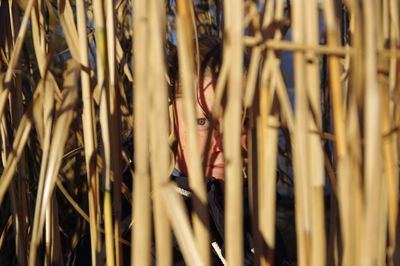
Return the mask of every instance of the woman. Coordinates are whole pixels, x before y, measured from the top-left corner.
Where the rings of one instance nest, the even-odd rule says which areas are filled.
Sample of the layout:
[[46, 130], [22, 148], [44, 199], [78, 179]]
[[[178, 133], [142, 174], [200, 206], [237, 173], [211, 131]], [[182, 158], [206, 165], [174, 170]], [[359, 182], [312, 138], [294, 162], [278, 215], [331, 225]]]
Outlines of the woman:
[[[196, 109], [196, 129], [200, 158], [203, 160], [204, 172], [207, 179], [208, 199], [210, 215], [211, 236], [214, 255], [213, 259], [215, 263], [223, 261], [224, 218], [223, 214], [224, 198], [223, 194], [224, 180], [224, 160], [222, 140], [222, 125], [220, 120], [212, 121], [211, 112], [215, 98], [215, 90], [222, 63], [222, 43], [217, 37], [201, 37], [198, 41], [199, 47], [200, 71], [196, 78], [197, 82]], [[184, 120], [184, 112], [182, 94], [182, 88], [180, 84], [178, 75], [179, 70], [177, 53], [175, 47], [171, 47], [169, 52], [168, 59], [168, 65], [170, 84], [170, 94], [173, 111], [172, 123], [177, 142], [174, 146], [175, 160], [175, 170], [172, 177], [177, 183], [184, 193], [180, 193], [184, 196], [190, 195], [183, 191], [189, 191], [187, 178], [188, 174], [188, 160], [189, 160], [187, 143], [188, 135], [188, 129]], [[243, 127], [242, 134], [242, 143], [243, 157], [247, 158], [246, 131]], [[250, 250], [248, 247], [248, 263], [251, 262]], [[189, 197], [186, 197], [186, 204], [190, 210]], [[219, 248], [221, 252], [216, 260], [219, 250]]]
[[[211, 240], [213, 249], [213, 265], [219, 265], [224, 263], [224, 162], [222, 139], [223, 135], [221, 120], [216, 121], [212, 120], [211, 112], [215, 99], [215, 90], [222, 63], [222, 42], [217, 37], [203, 37], [198, 39], [200, 66], [200, 72], [196, 78], [197, 82], [196, 113], [196, 130], [200, 157], [203, 161], [204, 172], [207, 179], [208, 199], [210, 218]], [[170, 83], [170, 95], [173, 108], [173, 127], [177, 142], [174, 146], [175, 160], [175, 169], [171, 178], [176, 182], [185, 199], [186, 205], [190, 212], [190, 192], [188, 184], [188, 160], [189, 160], [187, 143], [188, 129], [184, 120], [184, 112], [182, 94], [182, 89], [179, 83], [179, 69], [176, 48], [171, 47], [168, 58], [168, 67]], [[244, 205], [244, 231], [245, 265], [252, 265], [253, 257], [251, 241], [250, 215], [247, 190], [247, 180], [245, 179], [243, 191]], [[285, 250], [279, 232], [277, 232], [275, 261], [276, 265], [284, 265]], [[241, 140], [243, 161], [247, 162], [247, 119], [243, 119], [242, 136]], [[175, 262], [179, 261], [180, 257], [177, 245], [175, 243]]]

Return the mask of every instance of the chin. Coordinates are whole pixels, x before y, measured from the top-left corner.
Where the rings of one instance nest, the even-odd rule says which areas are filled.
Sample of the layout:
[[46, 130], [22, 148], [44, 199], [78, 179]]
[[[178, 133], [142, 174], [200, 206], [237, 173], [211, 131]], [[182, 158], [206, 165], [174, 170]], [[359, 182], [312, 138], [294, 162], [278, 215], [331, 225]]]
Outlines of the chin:
[[211, 176], [217, 179], [222, 180], [224, 179], [224, 169], [222, 168], [211, 168], [209, 172], [210, 173], [209, 176]]

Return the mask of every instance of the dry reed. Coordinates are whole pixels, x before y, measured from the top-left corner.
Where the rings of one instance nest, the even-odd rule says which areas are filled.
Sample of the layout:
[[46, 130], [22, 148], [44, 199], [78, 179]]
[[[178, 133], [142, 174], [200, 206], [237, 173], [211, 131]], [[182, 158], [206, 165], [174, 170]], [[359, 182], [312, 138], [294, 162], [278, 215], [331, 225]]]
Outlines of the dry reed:
[[[225, 167], [225, 240], [225, 248], [220, 255], [230, 265], [243, 265], [247, 255], [245, 251], [243, 185], [248, 181], [255, 265], [274, 265], [279, 258], [274, 257], [279, 246], [276, 233], [279, 228], [279, 189], [276, 182], [282, 179], [282, 158], [286, 156], [290, 162], [290, 178], [293, 182], [297, 265], [396, 265], [400, 263], [399, 242], [400, 54], [400, 6], [397, 0], [327, 0], [293, 1], [287, 0], [181, 1], [111, 1], [28, 0], [24, 1], [0, 1], [0, 128], [1, 154], [0, 201], [0, 260], [22, 265], [63, 265], [71, 258], [78, 243], [91, 247], [90, 259], [97, 265], [125, 265], [126, 252], [131, 253], [131, 265], [150, 265], [155, 258], [157, 265], [173, 265], [173, 234], [187, 265], [210, 265], [212, 252], [206, 181], [198, 146], [196, 132], [196, 82], [200, 64], [197, 37], [207, 34], [223, 37], [223, 60], [216, 88], [212, 119], [222, 119]], [[189, 185], [194, 198], [192, 212], [188, 213], [170, 178], [174, 164], [173, 145], [175, 138], [172, 128], [166, 62], [167, 42], [177, 43], [179, 61], [189, 148]], [[244, 114], [249, 117], [247, 162], [243, 163], [240, 142]], [[294, 58], [289, 64], [294, 69], [292, 77], [287, 67], [287, 54]], [[244, 52], [251, 56], [248, 67], [244, 68]], [[85, 243], [85, 232], [91, 233]]]

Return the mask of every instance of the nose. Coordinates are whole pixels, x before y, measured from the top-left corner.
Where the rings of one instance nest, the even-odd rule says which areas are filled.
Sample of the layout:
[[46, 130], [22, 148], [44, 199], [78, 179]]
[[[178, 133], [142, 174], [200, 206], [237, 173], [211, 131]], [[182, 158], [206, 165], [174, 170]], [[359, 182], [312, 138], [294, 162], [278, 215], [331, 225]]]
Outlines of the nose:
[[217, 152], [223, 152], [223, 134], [219, 132], [218, 131], [217, 129], [214, 134], [214, 150]]

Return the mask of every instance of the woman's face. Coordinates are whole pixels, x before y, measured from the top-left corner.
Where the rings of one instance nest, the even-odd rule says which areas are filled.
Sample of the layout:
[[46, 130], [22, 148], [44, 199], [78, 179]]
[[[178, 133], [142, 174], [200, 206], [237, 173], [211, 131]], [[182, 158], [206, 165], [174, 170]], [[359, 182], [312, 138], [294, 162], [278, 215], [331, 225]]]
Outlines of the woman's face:
[[[205, 77], [198, 91], [198, 101], [196, 101], [196, 121], [198, 146], [202, 162], [205, 157], [208, 133], [212, 125], [209, 119], [211, 116], [211, 112], [215, 97], [214, 90], [215, 83], [211, 77]], [[223, 137], [221, 131], [222, 127], [221, 120], [214, 124], [210, 143], [209, 156], [206, 164], [205, 175], [207, 176], [211, 176], [217, 179], [224, 180], [224, 174]], [[187, 142], [188, 136], [188, 129], [185, 124], [184, 119], [184, 110], [182, 97], [180, 97], [175, 100], [175, 114], [176, 118], [175, 122], [175, 126], [177, 130], [178, 146], [178, 151], [176, 155], [176, 163], [175, 167], [185, 175], [188, 176], [187, 161], [189, 159]], [[242, 133], [242, 143], [243, 157], [247, 158], [246, 132], [243, 128]]]

